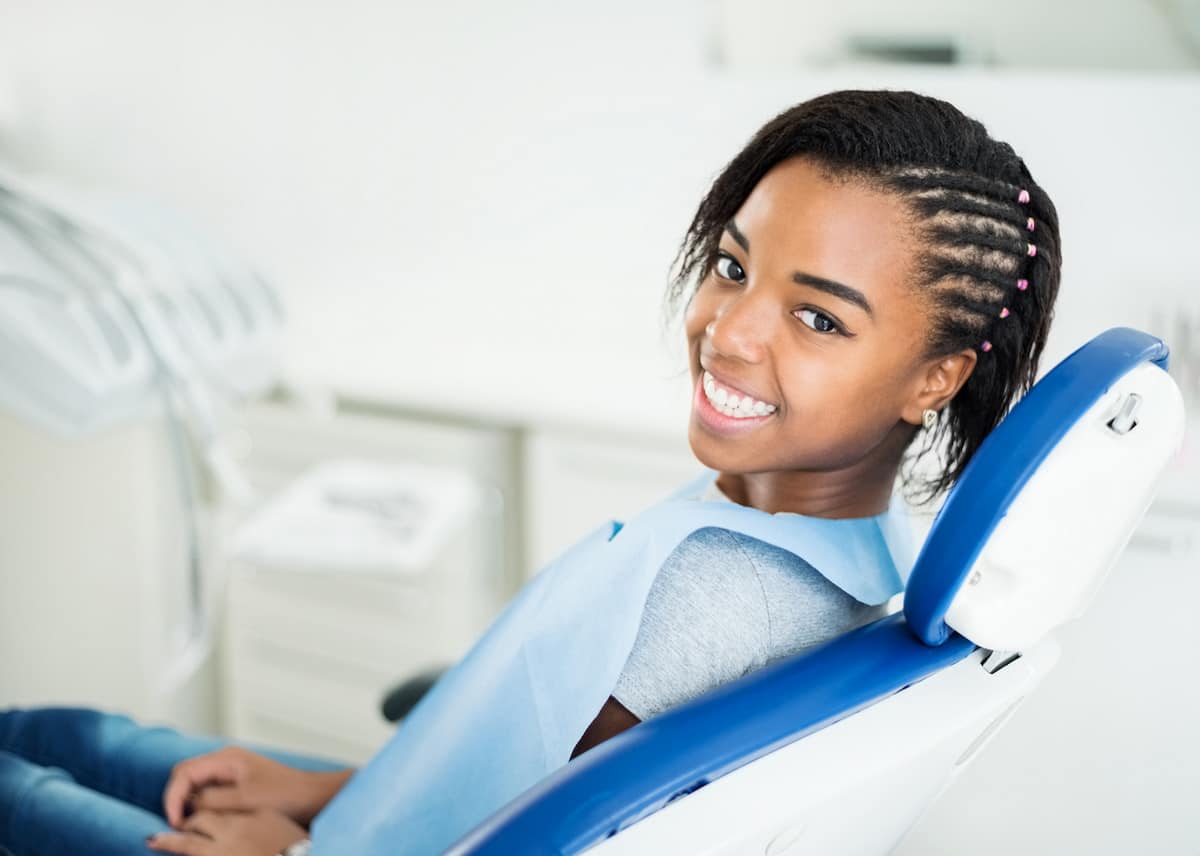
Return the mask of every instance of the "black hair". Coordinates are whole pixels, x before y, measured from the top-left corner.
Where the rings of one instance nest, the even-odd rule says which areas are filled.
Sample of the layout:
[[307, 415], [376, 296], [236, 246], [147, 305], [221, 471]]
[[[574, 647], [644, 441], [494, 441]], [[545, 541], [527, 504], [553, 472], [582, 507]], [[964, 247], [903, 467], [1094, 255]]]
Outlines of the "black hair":
[[[945, 409], [917, 455], [908, 456], [904, 484], [909, 497], [930, 501], [951, 487], [988, 434], [1035, 381], [1060, 281], [1061, 258], [1057, 216], [1053, 203], [1009, 144], [990, 138], [984, 126], [945, 101], [907, 91], [845, 90], [822, 95], [786, 110], [762, 127], [718, 176], [700, 204], [676, 257], [667, 302], [676, 309], [712, 267], [722, 231], [764, 175], [778, 163], [800, 155], [812, 159], [832, 178], [859, 179], [902, 198], [912, 212], [924, 248], [917, 262], [917, 287], [930, 292], [934, 309], [925, 356], [932, 358], [974, 347], [980, 351], [973, 373]], [[940, 474], [920, 480], [915, 475], [915, 463], [941, 443], [946, 460]]]

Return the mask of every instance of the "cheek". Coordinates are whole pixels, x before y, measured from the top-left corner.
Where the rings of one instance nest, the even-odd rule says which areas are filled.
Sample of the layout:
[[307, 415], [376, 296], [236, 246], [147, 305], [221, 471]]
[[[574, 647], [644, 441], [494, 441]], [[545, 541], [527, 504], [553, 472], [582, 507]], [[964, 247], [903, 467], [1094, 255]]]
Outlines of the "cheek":
[[699, 337], [703, 332], [704, 328], [713, 317], [714, 307], [710, 305], [712, 301], [702, 283], [699, 290], [695, 292], [684, 310], [684, 324], [686, 333], [689, 340], [693, 340]]
[[711, 297], [697, 292], [684, 311], [684, 331], [689, 353], [694, 363], [698, 356], [701, 342], [704, 338], [706, 326], [715, 318], [716, 307]]
[[849, 349], [833, 349], [826, 359], [807, 359], [793, 362], [786, 373], [781, 372], [781, 383], [789, 409], [790, 428], [813, 437], [824, 437], [833, 445], [845, 442], [853, 446], [874, 444], [880, 434], [890, 430], [898, 417], [900, 381], [895, 368], [887, 363], [863, 365]]
[[838, 348], [821, 349], [813, 347], [806, 352], [801, 351], [781, 356], [778, 361], [780, 385], [790, 411], [803, 418], [829, 417], [844, 409], [854, 410], [858, 396], [857, 388], [862, 385], [863, 377], [846, 355], [848, 349]]

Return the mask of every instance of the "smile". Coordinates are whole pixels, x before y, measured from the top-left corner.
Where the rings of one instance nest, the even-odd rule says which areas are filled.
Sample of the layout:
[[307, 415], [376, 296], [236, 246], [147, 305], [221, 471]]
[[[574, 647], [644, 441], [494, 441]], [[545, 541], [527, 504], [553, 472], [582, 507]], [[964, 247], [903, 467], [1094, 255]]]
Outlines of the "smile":
[[776, 406], [756, 399], [743, 392], [722, 385], [707, 371], [703, 371], [702, 386], [704, 395], [713, 408], [723, 415], [737, 419], [745, 419], [761, 417], [770, 415], [776, 411]]

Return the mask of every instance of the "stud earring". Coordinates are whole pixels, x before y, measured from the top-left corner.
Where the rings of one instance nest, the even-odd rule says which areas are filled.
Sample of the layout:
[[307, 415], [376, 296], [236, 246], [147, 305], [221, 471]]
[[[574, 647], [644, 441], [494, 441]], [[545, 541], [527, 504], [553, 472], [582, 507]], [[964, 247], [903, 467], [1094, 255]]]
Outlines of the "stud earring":
[[936, 424], [938, 419], [938, 411], [931, 409], [924, 409], [922, 416], [923, 427], [927, 430], [932, 430]]

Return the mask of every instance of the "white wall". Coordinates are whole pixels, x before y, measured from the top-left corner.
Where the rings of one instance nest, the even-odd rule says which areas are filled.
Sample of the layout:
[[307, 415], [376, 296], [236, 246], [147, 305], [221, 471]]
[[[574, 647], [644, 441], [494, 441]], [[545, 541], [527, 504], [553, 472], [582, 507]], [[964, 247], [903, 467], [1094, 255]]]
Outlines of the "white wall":
[[[659, 300], [675, 249], [705, 185], [763, 120], [804, 97], [844, 85], [911, 87], [949, 98], [1015, 145], [1060, 207], [1065, 257], [1064, 285], [1052, 357], [1108, 323], [1147, 323], [1155, 306], [1196, 308], [1199, 178], [1190, 157], [1200, 126], [1200, 77], [1039, 71], [861, 70], [720, 72], [705, 67], [713, 8], [698, 2], [586, 4], [458, 2], [433, 6], [357, 3], [155, 3], [127, 0], [102, 5], [52, 0], [7, 9], [0, 37], [0, 91], [8, 85], [8, 124], [0, 127], [0, 152], [27, 164], [109, 184], [145, 189], [198, 213], [260, 260], [285, 291], [292, 313], [288, 360], [297, 373], [377, 394], [502, 413], [675, 433], [687, 406], [677, 360], [660, 339]], [[616, 384], [623, 390], [620, 406], [606, 392]]]
[[717, 0], [715, 28], [721, 58], [730, 66], [783, 69], [805, 64], [837, 64], [852, 59], [852, 42], [863, 39], [918, 44], [953, 44], [963, 61], [1004, 67], [1037, 68], [1195, 70], [1200, 61], [1200, 5], [1191, 0], [1062, 0], [1050, 3], [1034, 0], [1009, 0], [1003, 3], [965, 3], [958, 0], [907, 0], [897, 3], [881, 3], [874, 0], [842, 0], [836, 3], [797, 3], [790, 0]]

